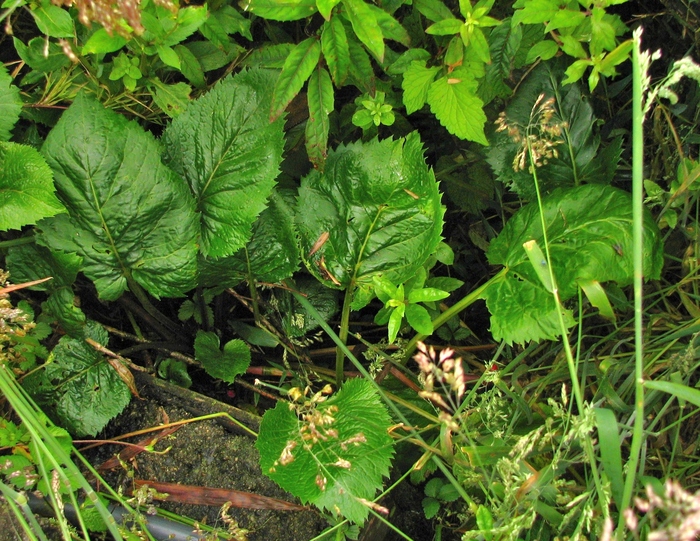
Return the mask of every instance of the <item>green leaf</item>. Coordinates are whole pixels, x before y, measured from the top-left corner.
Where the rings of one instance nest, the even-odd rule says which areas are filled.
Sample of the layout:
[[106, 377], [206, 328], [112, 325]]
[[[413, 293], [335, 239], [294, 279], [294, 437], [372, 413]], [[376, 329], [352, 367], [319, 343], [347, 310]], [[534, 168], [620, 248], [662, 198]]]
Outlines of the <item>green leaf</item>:
[[331, 20], [331, 13], [333, 9], [341, 0], [316, 0], [316, 4], [319, 11], [324, 18], [327, 22]]
[[[34, 396], [34, 398], [45, 405], [51, 404], [50, 410], [57, 419], [58, 423], [76, 436], [95, 436], [109, 421], [123, 410], [130, 400], [130, 391], [113, 367], [108, 363], [105, 357], [82, 339], [76, 339], [64, 336], [53, 350], [51, 356], [51, 362], [47, 362], [44, 369], [46, 378], [51, 382], [53, 387], [49, 397]], [[103, 346], [107, 345], [108, 337], [107, 332], [95, 322], [89, 321], [85, 334]]]
[[189, 42], [184, 45], [194, 56], [200, 64], [202, 69], [205, 73], [211, 71], [221, 68], [233, 60], [241, 48], [232, 47], [225, 52], [214, 44], [208, 41], [201, 41]]
[[192, 190], [200, 216], [201, 251], [206, 256], [221, 257], [230, 255], [242, 248], [250, 238], [252, 224], [263, 209], [275, 183], [283, 147], [283, 120], [269, 122], [268, 118], [274, 74], [263, 70], [248, 70], [221, 81], [208, 93], [190, 105], [164, 132], [164, 161], [185, 179]]
[[270, 121], [278, 120], [292, 100], [299, 92], [316, 67], [320, 58], [321, 46], [318, 39], [311, 37], [296, 45], [287, 58], [275, 85], [270, 108]]
[[440, 503], [437, 499], [430, 497], [422, 499], [422, 505], [424, 513], [426, 519], [431, 519], [436, 516], [440, 508]]
[[399, 56], [395, 61], [388, 66], [386, 70], [389, 75], [403, 75], [414, 61], [425, 64], [431, 57], [430, 53], [427, 50], [419, 48], [410, 48]]
[[[19, 90], [16, 86], [12, 84], [12, 79], [4, 65], [0, 65], [0, 141], [6, 141], [10, 139], [12, 129], [19, 118], [22, 107]], [[3, 178], [6, 175], [2, 173]]]
[[406, 108], [406, 113], [410, 114], [421, 109], [425, 105], [430, 87], [436, 75], [440, 71], [440, 67], [435, 67], [427, 68], [425, 61], [413, 61], [406, 70], [403, 75], [402, 85], [403, 93], [403, 101]]
[[244, 373], [250, 364], [251, 359], [250, 350], [246, 344], [240, 339], [235, 339], [226, 343], [221, 352], [219, 338], [215, 333], [199, 330], [196, 335], [194, 344], [195, 358], [201, 363], [205, 370], [211, 377], [216, 378], [228, 383], [233, 383], [235, 377]]
[[[275, 296], [279, 306], [278, 310], [282, 320], [282, 326], [286, 335], [290, 337], [301, 337], [319, 327], [320, 323], [310, 314], [306, 308], [299, 303], [289, 291], [282, 289], [275, 289]], [[310, 303], [324, 321], [329, 322], [339, 310], [338, 292], [323, 285], [314, 278], [307, 275], [295, 279], [296, 288]]]
[[529, 24], [544, 23], [554, 18], [560, 9], [560, 4], [559, 0], [530, 0], [523, 3], [523, 9], [516, 10], [513, 17], [513, 23], [518, 24], [522, 23]]
[[63, 115], [56, 126], [49, 134], [42, 150], [54, 172], [57, 194], [70, 213], [43, 220], [40, 225], [45, 244], [53, 249], [76, 253], [84, 259], [81, 270], [94, 281], [100, 297], [106, 300], [116, 300], [127, 288], [127, 279], [133, 279], [155, 296], [180, 296], [196, 285], [196, 219], [193, 202], [185, 183], [159, 160], [160, 148], [154, 139], [135, 123], [114, 112], [105, 109], [93, 99], [81, 94]]
[[198, 88], [203, 88], [206, 86], [206, 82], [202, 66], [195, 55], [185, 46], [181, 45], [177, 45], [173, 48], [179, 59], [181, 72], [192, 84]]
[[349, 73], [354, 80], [353, 83], [361, 90], [366, 93], [373, 93], [375, 88], [375, 80], [374, 71], [372, 67], [370, 59], [364, 48], [354, 39], [348, 38], [348, 48], [350, 55]]
[[206, 287], [233, 287], [242, 281], [276, 283], [290, 277], [299, 267], [300, 258], [296, 238], [293, 207], [278, 192], [272, 191], [268, 204], [253, 225], [251, 239], [245, 247], [232, 256], [214, 260], [207, 259], [200, 262], [200, 284]]
[[210, 12], [208, 21], [216, 20], [220, 28], [228, 35], [239, 34], [252, 42], [252, 36], [250, 32], [251, 20], [242, 16], [235, 8], [229, 5], [222, 5], [224, 6]]
[[149, 82], [156, 90], [151, 89], [151, 93], [154, 100], [160, 109], [170, 117], [174, 118], [183, 113], [190, 104], [190, 99], [191, 87], [185, 83], [181, 82], [173, 84], [164, 84], [157, 77], [149, 80]]
[[[422, 147], [418, 134], [414, 132], [405, 139], [349, 144], [329, 153], [324, 173], [314, 171], [303, 179], [299, 191], [299, 208], [304, 209], [297, 221], [301, 241], [302, 257], [310, 271], [326, 285], [344, 288], [373, 283], [373, 276], [380, 274], [393, 283], [401, 283], [410, 278], [436, 248], [440, 238], [444, 211], [433, 172], [425, 164]], [[328, 239], [314, 251], [314, 246], [324, 233]]]
[[592, 306], [598, 309], [600, 315], [616, 324], [616, 319], [614, 311], [606, 293], [605, 290], [599, 282], [594, 280], [579, 280], [578, 283], [588, 299]]
[[249, 11], [263, 18], [278, 21], [291, 21], [309, 17], [317, 11], [316, 4], [316, 0], [240, 0], [239, 4], [244, 11]]
[[384, 39], [390, 39], [399, 43], [400, 43], [406, 47], [410, 46], [411, 39], [408, 33], [404, 28], [397, 20], [384, 10], [368, 2], [366, 5], [374, 14]]
[[156, 48], [157, 53], [161, 61], [168, 66], [172, 67], [180, 71], [181, 66], [179, 57], [172, 47], [163, 45], [158, 45]]
[[405, 316], [407, 321], [412, 328], [419, 333], [425, 335], [431, 335], [433, 332], [433, 326], [430, 314], [428, 312], [424, 307], [416, 304], [409, 304], [405, 310]]
[[61, 47], [52, 42], [48, 42], [48, 55], [46, 55], [47, 49], [47, 43], [45, 38], [41, 37], [35, 37], [26, 45], [16, 37], [13, 37], [13, 42], [16, 50], [20, 58], [31, 68], [37, 71], [46, 73], [59, 70], [64, 67], [69, 65], [70, 61], [63, 51]]
[[408, 299], [409, 303], [426, 302], [430, 302], [440, 300], [448, 297], [449, 293], [441, 290], [429, 287], [418, 289], [414, 289], [409, 292]]
[[[564, 302], [576, 295], [579, 280], [596, 280], [600, 282], [614, 282], [621, 286], [630, 284], [633, 276], [632, 208], [630, 195], [614, 187], [596, 185], [585, 185], [580, 187], [556, 190], [543, 199], [544, 222], [548, 224], [549, 251], [560, 298]], [[484, 294], [491, 315], [491, 329], [495, 339], [521, 343], [531, 340], [554, 339], [560, 334], [553, 297], [543, 286], [523, 248], [523, 243], [534, 240], [539, 244], [543, 244], [538, 204], [534, 202], [524, 207], [511, 218], [499, 236], [491, 242], [487, 255], [490, 263], [508, 267], [508, 274], [504, 279], [488, 288]], [[663, 263], [663, 249], [659, 232], [652, 216], [647, 211], [644, 216], [644, 273], [647, 278], [658, 279]], [[567, 309], [567, 326], [575, 322]]]
[[81, 55], [94, 54], [104, 54], [117, 51], [123, 47], [127, 41], [123, 36], [115, 33], [111, 36], [102, 26], [98, 30], [93, 33], [84, 45], [81, 51]]
[[488, 145], [484, 130], [486, 118], [483, 108], [483, 103], [475, 94], [477, 84], [469, 72], [459, 69], [453, 71], [450, 77], [442, 77], [432, 83], [428, 91], [427, 100], [433, 113], [447, 130], [458, 137], [479, 143], [483, 145]]
[[369, 507], [363, 501], [372, 500], [389, 472], [389, 467], [394, 453], [392, 440], [388, 433], [392, 421], [384, 404], [370, 383], [360, 378], [347, 381], [337, 394], [316, 406], [316, 414], [328, 419], [328, 424], [316, 425], [325, 437], [311, 440], [306, 436], [313, 434], [308, 421], [299, 418], [289, 405], [281, 401], [264, 415], [256, 445], [260, 453], [260, 462], [263, 473], [306, 503], [310, 502], [322, 509], [328, 510], [354, 522], [363, 523], [369, 512]]
[[459, 33], [465, 22], [455, 18], [448, 18], [440, 21], [426, 28], [425, 33], [433, 35], [451, 35]]
[[47, 4], [30, 11], [41, 33], [54, 38], [69, 38], [74, 37], [73, 21], [69, 13], [65, 10], [55, 5]]
[[43, 157], [37, 150], [32, 147], [9, 142], [0, 142], [0, 230], [19, 229], [28, 224], [34, 224], [39, 220], [65, 211], [64, 207], [56, 197], [53, 182], [53, 174]]
[[63, 330], [70, 336], [76, 338], [82, 338], [84, 334], [84, 330], [87, 320], [85, 315], [79, 306], [76, 305], [76, 298], [71, 287], [63, 287], [51, 293], [46, 301], [42, 303], [43, 315], [49, 315], [56, 319]]
[[324, 68], [318, 67], [311, 76], [308, 85], [307, 99], [309, 114], [305, 130], [306, 140], [306, 148], [309, 159], [316, 169], [323, 170], [327, 152], [327, 146], [330, 124], [328, 116], [334, 109], [334, 96], [333, 87], [330, 76]]
[[620, 439], [617, 420], [613, 411], [606, 408], [594, 408], [599, 441], [599, 447], [603, 469], [607, 476], [610, 482], [610, 486], [614, 501], [618, 506], [622, 506], [623, 498], [624, 479], [623, 474]]
[[296, 45], [289, 43], [282, 43], [284, 44], [268, 45], [254, 50], [247, 56], [243, 60], [242, 65], [253, 68], [263, 68], [282, 69], [286, 60]]
[[344, 26], [339, 17], [334, 17], [323, 25], [321, 36], [321, 46], [324, 58], [334, 82], [339, 87], [343, 84], [348, 74], [350, 61], [350, 56], [348, 42]]
[[543, 40], [533, 46], [528, 52], [526, 59], [527, 64], [536, 61], [539, 57], [543, 60], [548, 60], [554, 57], [559, 50], [559, 47], [557, 43], [551, 40]]
[[443, 291], [448, 292], [452, 292], [460, 288], [464, 283], [463, 281], [455, 278], [447, 277], [433, 277], [428, 279], [425, 283], [426, 287], [434, 288]]
[[396, 339], [398, 334], [401, 329], [404, 315], [406, 311], [406, 305], [402, 303], [395, 308], [391, 311], [388, 322], [388, 340], [391, 345]]
[[380, 63], [384, 60], [384, 36], [377, 20], [376, 13], [362, 0], [343, 0], [343, 4], [346, 9], [343, 14], [347, 16], [357, 37], [368, 49]]
[[280, 343], [278, 338], [270, 332], [262, 328], [252, 326], [244, 323], [238, 320], [230, 320], [229, 323], [236, 333], [248, 343], [252, 345], [264, 347], [277, 347]]
[[685, 401], [690, 403], [697, 407], [700, 407], [700, 390], [678, 383], [663, 381], [653, 381], [649, 380], [644, 382], [644, 387], [648, 389], [661, 391], [673, 395], [680, 401]]
[[454, 17], [450, 9], [440, 0], [414, 0], [413, 4], [418, 11], [428, 19], [435, 22]]

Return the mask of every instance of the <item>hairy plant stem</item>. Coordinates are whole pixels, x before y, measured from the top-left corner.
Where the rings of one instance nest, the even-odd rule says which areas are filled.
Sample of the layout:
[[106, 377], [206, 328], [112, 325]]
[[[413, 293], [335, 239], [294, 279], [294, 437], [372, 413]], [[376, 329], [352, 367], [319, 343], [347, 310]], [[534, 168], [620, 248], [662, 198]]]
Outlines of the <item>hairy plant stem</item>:
[[0, 241], [0, 249], [5, 249], [16, 246], [35, 243], [35, 238], [33, 234], [31, 235], [22, 237], [15, 239], [3, 241]]
[[[488, 287], [504, 279], [508, 271], [507, 266], [490, 279], [435, 318], [432, 322], [434, 332], [454, 316], [468, 307], [481, 297]], [[429, 335], [417, 334], [411, 339], [406, 347], [402, 364], [406, 364], [415, 350], [418, 342], [423, 340]]]
[[635, 359], [635, 417], [625, 482], [617, 531], [618, 537], [622, 535], [625, 525], [623, 511], [630, 506], [637, 476], [642, 445], [644, 441], [644, 424], [643, 335], [643, 211], [643, 170], [644, 152], [643, 129], [644, 115], [642, 106], [644, 90], [642, 80], [644, 76], [641, 57], [641, 31], [635, 31], [633, 39], [633, 56], [632, 60], [633, 76], [632, 124], [633, 226], [634, 299]]
[[[346, 345], [349, 332], [349, 324], [351, 308], [352, 296], [354, 288], [354, 281], [346, 288], [341, 316], [339, 335], [340, 340], [344, 346]], [[342, 348], [337, 348], [336, 355], [336, 384], [339, 389], [342, 385], [344, 376], [344, 364], [345, 354]]]

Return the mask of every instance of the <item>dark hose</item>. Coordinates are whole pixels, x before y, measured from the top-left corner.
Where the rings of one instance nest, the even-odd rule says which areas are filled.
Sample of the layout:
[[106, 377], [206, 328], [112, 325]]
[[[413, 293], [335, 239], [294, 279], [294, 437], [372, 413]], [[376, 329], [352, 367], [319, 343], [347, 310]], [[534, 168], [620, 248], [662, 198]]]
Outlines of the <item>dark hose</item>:
[[[158, 516], [143, 515], [146, 526], [151, 535], [159, 541], [201, 541], [205, 539], [204, 534], [196, 533], [190, 526]], [[41, 516], [50, 517], [56, 516], [54, 510], [45, 500], [30, 493], [28, 496], [29, 506], [33, 513]], [[129, 520], [130, 512], [116, 503], [108, 505], [108, 509], [118, 524], [122, 523], [124, 519]], [[71, 504], [64, 504], [63, 514], [73, 525], [78, 526], [79, 522], [76, 511]]]

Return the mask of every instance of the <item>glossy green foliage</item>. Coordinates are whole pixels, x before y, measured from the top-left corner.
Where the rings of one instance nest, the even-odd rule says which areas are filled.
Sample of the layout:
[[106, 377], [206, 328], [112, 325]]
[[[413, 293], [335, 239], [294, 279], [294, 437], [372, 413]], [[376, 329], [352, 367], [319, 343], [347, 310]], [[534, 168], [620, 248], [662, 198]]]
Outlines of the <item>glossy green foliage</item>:
[[487, 160], [494, 170], [498, 179], [529, 200], [535, 196], [534, 180], [527, 168], [515, 170], [514, 163], [524, 150], [522, 138], [527, 132], [540, 139], [546, 138], [543, 115], [537, 115], [538, 106], [548, 99], [553, 98], [554, 115], [547, 123], [549, 127], [556, 125], [560, 127], [560, 134], [549, 138], [556, 143], [557, 156], [549, 158], [537, 168], [537, 176], [541, 191], [547, 192], [559, 187], [569, 187], [585, 183], [609, 184], [613, 179], [621, 153], [621, 138], [613, 139], [603, 146], [597, 127], [597, 121], [590, 103], [582, 94], [577, 84], [562, 86], [560, 81], [563, 76], [562, 65], [558, 63], [543, 64], [533, 71], [506, 109], [505, 114], [507, 124], [517, 130], [521, 140], [516, 140], [506, 131], [494, 134], [491, 147], [487, 152]]
[[[613, 282], [620, 286], [630, 285], [633, 277], [632, 203], [628, 193], [612, 187], [591, 184], [575, 188], [557, 190], [543, 200], [544, 220], [546, 224], [552, 268], [561, 300], [565, 301], [575, 296], [580, 281]], [[538, 205], [534, 202], [524, 207], [510, 219], [501, 233], [490, 245], [487, 254], [490, 264], [505, 266], [508, 270], [506, 277], [487, 288], [484, 294], [491, 316], [491, 332], [496, 340], [521, 343], [531, 340], [554, 339], [560, 334], [555, 302], [552, 295], [540, 278], [522, 245], [532, 239], [545, 250]], [[659, 231], [650, 213], [644, 214], [644, 270], [646, 279], [655, 279], [659, 277], [663, 263], [663, 250]], [[571, 312], [566, 312], [566, 323], [571, 326], [574, 322]], [[544, 260], [537, 263], [546, 267], [548, 263]]]
[[168, 126], [163, 136], [164, 161], [186, 180], [194, 194], [200, 222], [200, 249], [205, 256], [220, 257], [231, 255], [244, 246], [250, 238], [252, 224], [263, 209], [275, 183], [283, 149], [283, 120], [269, 122], [268, 117], [275, 77], [274, 73], [264, 70], [249, 70], [220, 82], [214, 89], [192, 104]]
[[43, 313], [49, 314], [58, 321], [61, 327], [65, 332], [74, 337], [81, 337], [86, 320], [85, 313], [75, 304], [72, 287], [82, 263], [81, 258], [74, 253], [52, 252], [46, 248], [37, 244], [30, 244], [11, 247], [8, 251], [6, 262], [8, 268], [14, 281], [19, 283], [37, 280], [51, 276], [52, 280], [33, 286], [32, 290], [45, 291], [50, 295], [42, 305]]
[[9, 142], [0, 142], [0, 230], [17, 229], [29, 224], [33, 224], [43, 218], [55, 215], [64, 211], [63, 206], [56, 197], [54, 192], [52, 172], [44, 159], [38, 151], [32, 147]]
[[100, 297], [106, 300], [115, 300], [126, 290], [131, 278], [155, 296], [179, 296], [196, 285], [196, 218], [193, 201], [185, 182], [160, 162], [160, 148], [157, 142], [137, 125], [106, 109], [91, 98], [81, 95], [63, 115], [56, 126], [50, 133], [42, 150], [54, 172], [57, 194], [69, 212], [41, 222], [43, 242], [52, 249], [75, 253], [83, 258], [82, 271], [95, 282]]
[[305, 503], [309, 502], [357, 523], [363, 523], [369, 512], [368, 504], [382, 485], [383, 478], [388, 476], [390, 463], [394, 453], [392, 439], [387, 432], [392, 422], [385, 406], [369, 381], [354, 379], [346, 382], [339, 392], [326, 401], [304, 407], [305, 418], [299, 418], [296, 411], [281, 401], [263, 417], [256, 445], [259, 451], [262, 472]]
[[251, 358], [249, 347], [240, 339], [235, 339], [227, 342], [221, 351], [219, 337], [214, 333], [199, 330], [194, 343], [195, 356], [209, 375], [217, 379], [230, 383], [234, 381], [235, 377], [244, 373], [250, 364]]
[[18, 88], [12, 84], [12, 79], [8, 73], [4, 65], [0, 65], [0, 141], [7, 141], [10, 137], [10, 132], [19, 118], [20, 113], [22, 106]]
[[371, 285], [373, 276], [381, 274], [393, 283], [400, 283], [411, 277], [435, 249], [440, 239], [444, 211], [433, 172], [425, 164], [422, 146], [417, 133], [412, 133], [406, 139], [377, 141], [342, 146], [329, 154], [324, 172], [314, 171], [303, 179], [299, 192], [297, 223], [301, 240], [302, 258], [311, 272], [328, 287], [353, 288], [362, 283]]
[[298, 269], [300, 262], [299, 251], [295, 235], [293, 199], [273, 190], [266, 208], [254, 223], [252, 229], [252, 236], [249, 242], [233, 256], [217, 259], [204, 259], [200, 261], [200, 284], [209, 287], [232, 287], [243, 281], [276, 283], [288, 278]]
[[[95, 435], [130, 402], [130, 390], [105, 357], [82, 339], [76, 339], [64, 336], [52, 352], [49, 360], [41, 370], [26, 378], [25, 385], [36, 401], [45, 407], [58, 423], [76, 436]], [[107, 346], [108, 334], [100, 325], [91, 321], [86, 325], [85, 336], [104, 346]]]

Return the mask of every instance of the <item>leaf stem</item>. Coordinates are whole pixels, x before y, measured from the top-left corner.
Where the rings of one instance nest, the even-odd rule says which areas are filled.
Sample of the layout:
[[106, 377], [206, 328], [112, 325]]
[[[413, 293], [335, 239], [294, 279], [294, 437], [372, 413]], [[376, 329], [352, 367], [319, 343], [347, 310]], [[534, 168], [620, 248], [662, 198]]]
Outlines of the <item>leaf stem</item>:
[[166, 329], [177, 337], [182, 331], [182, 329], [163, 314], [151, 303], [145, 291], [141, 287], [130, 275], [126, 277], [130, 291], [134, 294], [145, 311]]
[[[481, 297], [487, 288], [503, 279], [508, 272], [508, 268], [505, 267], [490, 279], [435, 318], [432, 322], [434, 331], [436, 330], [454, 316], [462, 311], [472, 304]], [[415, 350], [418, 342], [423, 340], [429, 335], [417, 334], [411, 339], [406, 347], [405, 354], [401, 364], [405, 365]]]
[[[349, 330], [349, 324], [351, 308], [352, 296], [354, 288], [354, 280], [346, 289], [342, 309], [339, 333], [339, 338], [343, 345], [346, 346]], [[344, 376], [344, 364], [345, 354], [342, 348], [337, 348], [336, 355], [336, 384], [339, 389], [342, 385]]]
[[34, 235], [30, 235], [15, 239], [3, 241], [0, 241], [0, 249], [5, 249], [16, 246], [35, 243]]

